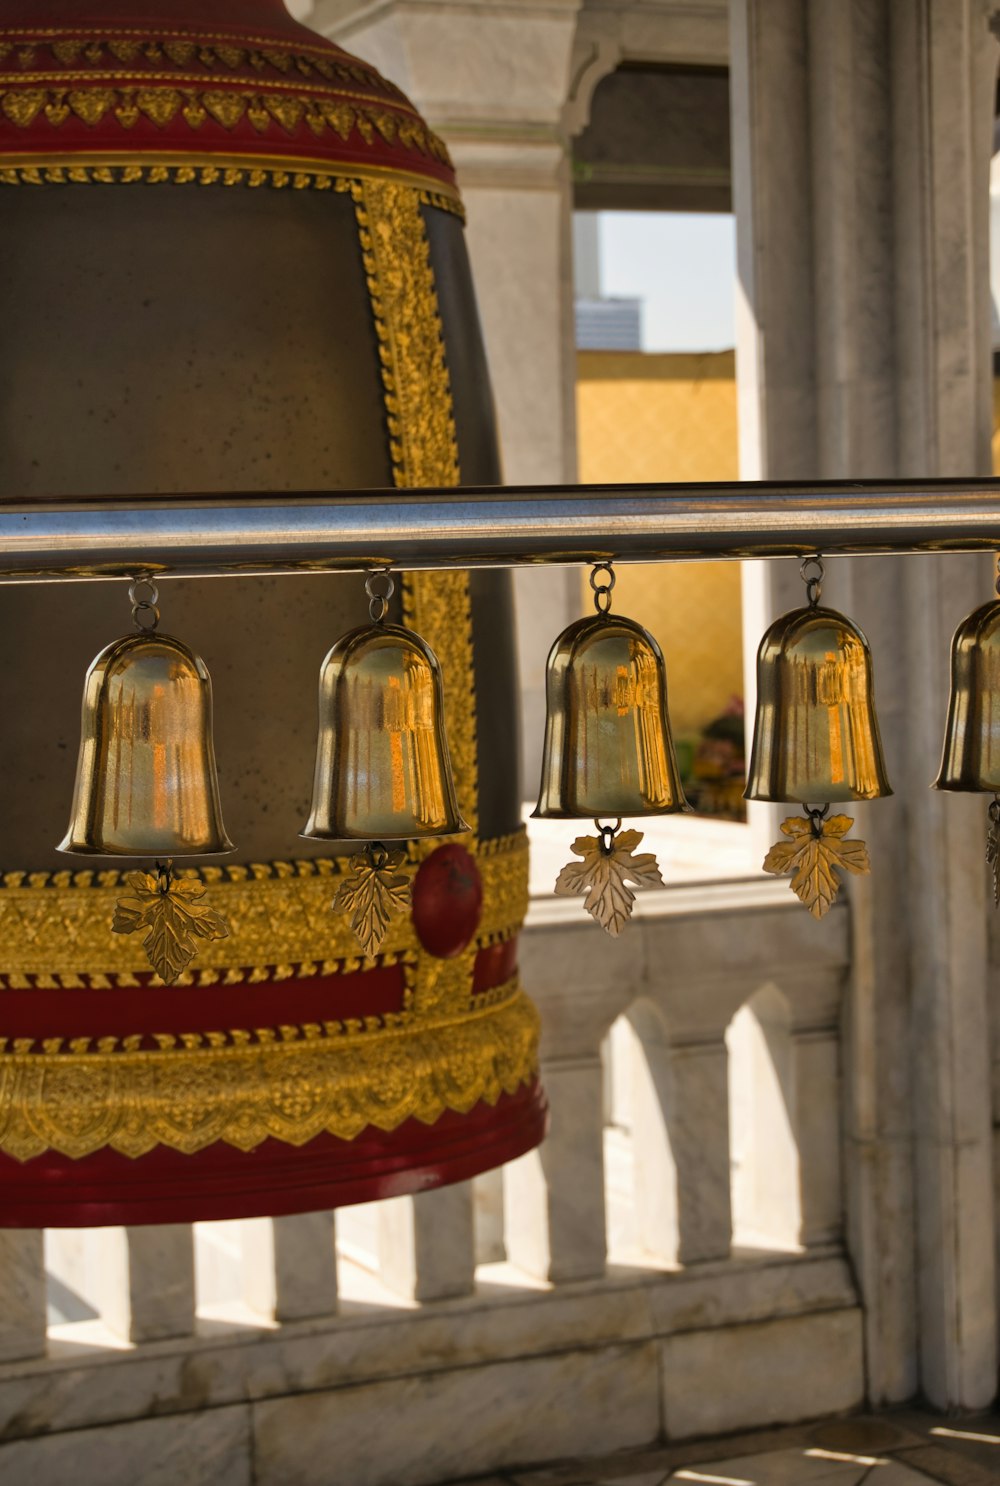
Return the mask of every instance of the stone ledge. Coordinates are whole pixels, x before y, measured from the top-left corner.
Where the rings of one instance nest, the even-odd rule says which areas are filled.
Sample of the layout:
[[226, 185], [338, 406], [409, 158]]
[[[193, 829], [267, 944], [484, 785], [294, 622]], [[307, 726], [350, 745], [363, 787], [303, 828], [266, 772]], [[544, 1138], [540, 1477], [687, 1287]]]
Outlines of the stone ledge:
[[144, 1418], [343, 1389], [471, 1371], [624, 1345], [635, 1349], [687, 1334], [703, 1335], [780, 1318], [855, 1312], [857, 1300], [846, 1263], [836, 1249], [819, 1254], [743, 1256], [668, 1273], [649, 1271], [612, 1272], [607, 1279], [540, 1289], [517, 1290], [483, 1285], [475, 1296], [411, 1309], [392, 1308], [260, 1330], [234, 1326], [231, 1335], [149, 1343], [129, 1350], [96, 1350], [84, 1360], [75, 1346], [71, 1355], [0, 1367], [0, 1440], [11, 1440]]

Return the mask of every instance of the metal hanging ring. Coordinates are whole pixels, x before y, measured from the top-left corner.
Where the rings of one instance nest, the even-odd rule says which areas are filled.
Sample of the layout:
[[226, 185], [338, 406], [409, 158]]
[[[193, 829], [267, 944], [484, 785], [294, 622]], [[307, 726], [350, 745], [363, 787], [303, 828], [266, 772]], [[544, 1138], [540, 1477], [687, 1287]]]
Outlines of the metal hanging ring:
[[[606, 614], [611, 608], [611, 594], [616, 582], [616, 577], [611, 562], [600, 562], [593, 567], [589, 577], [590, 585], [594, 593], [595, 608], [599, 614]], [[598, 581], [601, 576], [606, 581]]]
[[830, 806], [828, 802], [824, 806], [814, 807], [804, 806], [805, 812], [809, 819], [813, 835], [817, 837], [823, 835], [822, 824], [829, 814]]
[[[370, 601], [369, 611], [373, 623], [382, 623], [388, 613], [389, 603], [395, 591], [395, 583], [388, 568], [382, 568], [369, 573], [366, 579], [365, 588]], [[381, 589], [375, 585], [381, 582]]]
[[[130, 582], [129, 595], [132, 606], [132, 618], [139, 629], [150, 633], [156, 630], [160, 619], [160, 611], [158, 605], [159, 594], [157, 586], [151, 578], [139, 577]], [[140, 589], [146, 589], [145, 595], [140, 594]]]
[[620, 816], [613, 825], [602, 825], [599, 819], [594, 818], [594, 824], [599, 836], [600, 849], [603, 855], [608, 856], [613, 852], [615, 837], [622, 824], [622, 820]]
[[373, 871], [380, 871], [386, 866], [389, 855], [387, 847], [381, 842], [374, 841], [367, 844], [365, 852], [366, 861]]
[[807, 599], [810, 607], [815, 608], [818, 604], [821, 594], [822, 581], [825, 575], [825, 568], [819, 553], [804, 558], [800, 564], [800, 576], [806, 585]]

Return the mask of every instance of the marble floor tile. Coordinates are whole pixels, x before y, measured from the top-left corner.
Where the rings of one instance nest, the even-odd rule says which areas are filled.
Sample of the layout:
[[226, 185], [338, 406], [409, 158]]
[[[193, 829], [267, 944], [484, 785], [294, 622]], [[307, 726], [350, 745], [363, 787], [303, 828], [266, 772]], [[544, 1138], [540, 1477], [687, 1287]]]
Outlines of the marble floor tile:
[[798, 1448], [719, 1460], [679, 1468], [668, 1477], [669, 1486], [718, 1486], [858, 1486], [875, 1464], [872, 1458], [850, 1460], [830, 1458], [834, 1452]]
[[869, 1477], [869, 1482], [878, 1486], [933, 1486], [933, 1478], [926, 1475], [896, 1461], [889, 1461], [885, 1467], [881, 1467]]
[[607, 1476], [601, 1478], [600, 1486], [664, 1486], [664, 1482], [668, 1479], [665, 1470], [655, 1470], [638, 1474]]

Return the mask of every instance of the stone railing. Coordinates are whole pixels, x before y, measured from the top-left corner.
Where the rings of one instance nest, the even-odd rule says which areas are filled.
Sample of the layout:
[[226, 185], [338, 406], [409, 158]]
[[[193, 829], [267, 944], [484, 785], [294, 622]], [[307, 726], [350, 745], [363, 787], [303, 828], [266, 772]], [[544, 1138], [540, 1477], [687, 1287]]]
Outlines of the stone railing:
[[552, 1109], [551, 1134], [540, 1151], [465, 1185], [339, 1212], [221, 1224], [38, 1233], [0, 1230], [0, 1479], [14, 1483], [270, 1486], [338, 1481], [353, 1486], [427, 1486], [500, 1467], [831, 1413], [859, 1404], [864, 1394], [861, 1311], [842, 1245], [839, 1025], [848, 960], [848, 909], [839, 906], [816, 925], [780, 882], [747, 880], [676, 888], [641, 898], [636, 921], [619, 941], [606, 940], [572, 902], [536, 900], [522, 944], [522, 974], [543, 1012], [543, 1073]]

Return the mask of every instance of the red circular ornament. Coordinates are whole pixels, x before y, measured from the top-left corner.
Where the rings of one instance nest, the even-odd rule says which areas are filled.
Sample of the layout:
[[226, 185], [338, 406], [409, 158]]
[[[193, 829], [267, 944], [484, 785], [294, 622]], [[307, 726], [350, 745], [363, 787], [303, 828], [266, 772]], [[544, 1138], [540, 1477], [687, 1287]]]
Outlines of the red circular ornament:
[[422, 947], [437, 958], [447, 959], [458, 955], [471, 943], [481, 920], [483, 893], [482, 881], [474, 857], [459, 844], [447, 844], [436, 849], [421, 865], [415, 877], [412, 892], [412, 920]]

